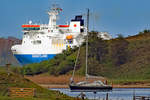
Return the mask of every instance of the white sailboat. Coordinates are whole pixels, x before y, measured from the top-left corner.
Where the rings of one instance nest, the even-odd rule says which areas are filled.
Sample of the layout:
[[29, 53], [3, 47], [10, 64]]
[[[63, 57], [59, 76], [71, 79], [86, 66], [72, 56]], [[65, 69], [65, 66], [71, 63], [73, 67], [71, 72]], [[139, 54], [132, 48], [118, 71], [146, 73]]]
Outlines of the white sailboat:
[[71, 91], [74, 92], [78, 91], [79, 92], [91, 92], [106, 91], [110, 91], [112, 90], [112, 86], [104, 84], [102, 81], [98, 80], [93, 82], [89, 82], [88, 79], [91, 78], [101, 78], [101, 79], [104, 77], [97, 77], [88, 75], [88, 26], [89, 14], [89, 10], [88, 8], [87, 19], [87, 32], [86, 47], [86, 67], [85, 74], [86, 78], [85, 81], [80, 82], [76, 83], [74, 81], [74, 76], [76, 68], [77, 61], [79, 56], [80, 48], [79, 46], [79, 48], [76, 61], [75, 64], [72, 77], [71, 77], [69, 86]]

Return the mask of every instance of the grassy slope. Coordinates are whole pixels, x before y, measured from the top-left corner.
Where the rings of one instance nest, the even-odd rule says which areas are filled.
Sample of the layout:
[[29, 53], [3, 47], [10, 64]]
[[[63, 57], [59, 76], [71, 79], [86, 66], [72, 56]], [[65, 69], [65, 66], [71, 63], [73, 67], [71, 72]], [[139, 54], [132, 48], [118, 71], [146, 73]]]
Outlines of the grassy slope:
[[143, 34], [135, 36], [133, 36], [126, 39], [130, 42], [129, 43], [128, 49], [130, 52], [130, 57], [131, 59], [126, 63], [122, 65], [121, 66], [121, 67], [117, 72], [120, 79], [123, 79], [121, 78], [128, 80], [132, 79], [133, 80], [148, 80], [149, 82], [150, 78], [150, 61], [149, 63], [150, 59], [150, 33], [146, 33], [148, 34]]
[[[50, 100], [48, 99], [53, 100], [57, 100], [55, 99], [64, 100], [70, 100], [73, 98], [69, 97], [68, 97], [65, 95], [55, 91], [51, 91], [47, 89], [43, 88], [39, 86], [27, 79], [23, 78], [23, 77], [18, 75], [11, 72], [9, 76], [8, 75], [4, 69], [2, 68], [0, 68], [0, 100]], [[35, 88], [36, 90], [36, 96], [33, 98], [12, 98], [8, 97], [8, 88], [10, 87], [15, 87], [30, 88]]]
[[[128, 51], [130, 55], [129, 58], [130, 60], [126, 62], [126, 63], [119, 66], [115, 66], [108, 62], [105, 62], [105, 63], [101, 65], [102, 64], [97, 64], [97, 66], [99, 66], [99, 74], [100, 75], [104, 76], [110, 79], [117, 80], [135, 80], [137, 81], [148, 80], [149, 82], [150, 78], [150, 33], [146, 33], [148, 34], [144, 34], [133, 36], [126, 38], [126, 39], [129, 43], [128, 47]], [[81, 56], [82, 56], [80, 60], [81, 60], [82, 63], [84, 60], [83, 56], [85, 56], [84, 51], [85, 50], [81, 50]], [[84, 71], [84, 63], [83, 63], [81, 68], [78, 71], [79, 73]], [[93, 61], [93, 67], [96, 66], [97, 60]]]
[[101, 66], [102, 69], [100, 73], [104, 76], [110, 79], [120, 81], [118, 82], [124, 81], [129, 82], [133, 81], [131, 82], [150, 82], [150, 51], [150, 33], [146, 33], [148, 34], [144, 34], [133, 36], [127, 38], [125, 39], [129, 42], [128, 49], [128, 50], [130, 54], [130, 60], [118, 67], [114, 67], [111, 65], [107, 64], [103, 66]]
[[[109, 60], [105, 62], [102, 64], [98, 63], [98, 60], [88, 58], [94, 62], [92, 63], [94, 71], [99, 75], [105, 76], [111, 80], [128, 81], [145, 81], [149, 82], [150, 80], [150, 32], [147, 33], [145, 33], [138, 35], [127, 37], [126, 39], [129, 43], [127, 49], [128, 49], [129, 57], [127, 62], [118, 66], [113, 65]], [[39, 64], [36, 64], [36, 66], [41, 67], [41, 64], [43, 68], [44, 66], [48, 67], [49, 65], [49, 70], [50, 70], [58, 75], [61, 73], [59, 73], [63, 68], [63, 70], [68, 68], [68, 64], [69, 66], [73, 67], [71, 63], [70, 66], [68, 63], [68, 61], [73, 61], [76, 59], [74, 58], [77, 52], [78, 51], [71, 53], [69, 56], [65, 57], [65, 59], [59, 61], [59, 57], [57, 58], [58, 62], [55, 64], [54, 65], [56, 66], [51, 65], [52, 60], [43, 62]], [[84, 45], [81, 49], [79, 61], [80, 63], [78, 68], [77, 74], [81, 74], [83, 75], [85, 68], [84, 70], [85, 62], [85, 49]], [[115, 39], [110, 41], [107, 41], [111, 44]], [[62, 56], [60, 56], [60, 59], [62, 59]], [[70, 69], [68, 73], [72, 72], [70, 71]], [[31, 66], [33, 65], [29, 65], [29, 67]], [[53, 61], [54, 59], [56, 63], [56, 61], [54, 58]], [[109, 54], [108, 57], [110, 56]], [[65, 67], [66, 65], [67, 67]], [[45, 63], [47, 64], [44, 64]]]

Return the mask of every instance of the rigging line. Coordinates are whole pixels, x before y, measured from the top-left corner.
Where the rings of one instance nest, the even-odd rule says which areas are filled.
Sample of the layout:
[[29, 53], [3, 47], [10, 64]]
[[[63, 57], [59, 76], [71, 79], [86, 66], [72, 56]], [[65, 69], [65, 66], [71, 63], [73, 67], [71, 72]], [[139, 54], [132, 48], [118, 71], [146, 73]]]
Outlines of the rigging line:
[[76, 59], [73, 72], [72, 76], [72, 80], [73, 80], [75, 73], [76, 68], [78, 59], [80, 54], [80, 44], [79, 47]]

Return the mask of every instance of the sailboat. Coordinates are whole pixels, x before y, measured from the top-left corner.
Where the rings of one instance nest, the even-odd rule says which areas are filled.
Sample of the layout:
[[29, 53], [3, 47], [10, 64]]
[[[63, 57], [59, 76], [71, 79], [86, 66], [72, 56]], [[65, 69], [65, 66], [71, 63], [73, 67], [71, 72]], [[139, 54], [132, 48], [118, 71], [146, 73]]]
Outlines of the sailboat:
[[[89, 82], [88, 79], [92, 77], [93, 78], [95, 78], [95, 76], [92, 76], [88, 75], [87, 71], [88, 73], [88, 24], [89, 20], [88, 22], [89, 18], [89, 10], [88, 8], [87, 17], [87, 29], [86, 33], [87, 31], [86, 46], [86, 64], [85, 77], [86, 75], [85, 81], [83, 81], [76, 83], [74, 81], [74, 76], [77, 63], [77, 58], [78, 60], [80, 50], [80, 46], [79, 45], [79, 49], [78, 51], [76, 60], [72, 76], [70, 80], [69, 89], [70, 87], [71, 92], [95, 92], [106, 91], [110, 91], [112, 90], [112, 86], [110, 85], [105, 84], [100, 80], [95, 81], [93, 82]], [[104, 77], [99, 77], [102, 78]]]

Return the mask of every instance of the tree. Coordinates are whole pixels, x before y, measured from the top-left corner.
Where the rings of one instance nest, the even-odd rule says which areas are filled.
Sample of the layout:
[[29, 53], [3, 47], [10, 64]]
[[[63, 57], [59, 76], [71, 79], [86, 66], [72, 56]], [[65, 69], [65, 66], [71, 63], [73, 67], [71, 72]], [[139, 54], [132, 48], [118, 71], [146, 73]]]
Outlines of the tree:
[[24, 70], [24, 74], [27, 75], [33, 75], [33, 73], [30, 67], [28, 67]]
[[108, 46], [107, 41], [103, 40], [101, 39], [103, 38], [100, 38], [97, 36], [98, 32], [91, 32], [89, 35], [89, 57], [93, 57], [94, 59], [94, 56], [99, 63], [100, 63], [105, 60], [106, 56], [106, 55], [108, 52]]
[[126, 62], [128, 59], [128, 53], [127, 49], [128, 51], [128, 46], [129, 42], [122, 37], [118, 37], [118, 38], [112, 41], [110, 48], [111, 48], [110, 51], [111, 58], [113, 62], [116, 66], [118, 66], [122, 64], [126, 63]]

